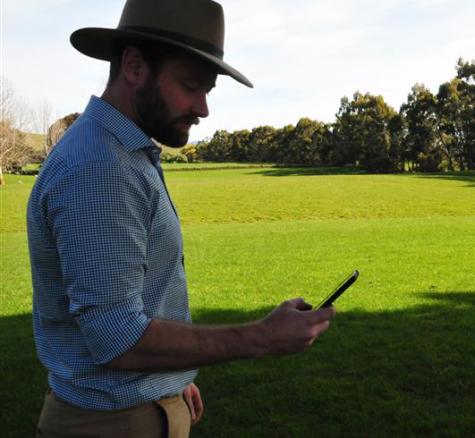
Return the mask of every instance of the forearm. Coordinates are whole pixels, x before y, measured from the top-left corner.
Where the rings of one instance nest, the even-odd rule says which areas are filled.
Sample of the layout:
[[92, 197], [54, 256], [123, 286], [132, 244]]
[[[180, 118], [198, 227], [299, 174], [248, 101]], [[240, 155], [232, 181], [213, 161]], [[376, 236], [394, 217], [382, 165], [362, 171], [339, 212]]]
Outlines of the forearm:
[[265, 326], [260, 322], [231, 326], [201, 326], [165, 320], [152, 320], [139, 342], [130, 350], [108, 363], [107, 367], [131, 370], [143, 370], [166, 371], [190, 369], [232, 360], [258, 357], [266, 354], [265, 331]]
[[201, 326], [166, 320], [152, 320], [141, 338], [133, 348], [110, 362], [106, 366], [117, 369], [132, 370], [171, 371], [184, 370], [238, 359], [255, 358], [268, 354], [288, 354], [301, 352], [308, 348], [321, 333], [328, 329], [331, 319], [335, 313], [333, 308], [314, 310], [301, 297], [282, 303], [268, 315], [264, 319], [246, 324], [230, 326]]

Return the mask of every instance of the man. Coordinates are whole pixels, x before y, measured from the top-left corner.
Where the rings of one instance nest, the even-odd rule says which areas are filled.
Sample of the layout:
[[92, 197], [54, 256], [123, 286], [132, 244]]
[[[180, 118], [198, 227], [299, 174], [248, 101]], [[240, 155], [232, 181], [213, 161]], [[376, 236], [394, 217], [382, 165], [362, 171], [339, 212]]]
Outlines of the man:
[[197, 367], [238, 359], [299, 352], [309, 347], [320, 333], [327, 330], [334, 309], [315, 311], [301, 299], [285, 301], [264, 319], [237, 326], [203, 326], [191, 324], [187, 295], [180, 226], [175, 210], [167, 191], [159, 161], [159, 150], [151, 139], [176, 147], [186, 144], [190, 127], [208, 114], [206, 95], [214, 86], [217, 74], [225, 74], [248, 86], [253, 86], [245, 77], [222, 60], [224, 18], [220, 5], [210, 0], [127, 0], [117, 29], [82, 28], [71, 35], [72, 45], [84, 54], [112, 62], [109, 82], [101, 98], [92, 97], [84, 112], [53, 150], [44, 164], [31, 195], [28, 208], [28, 229], [34, 293], [33, 311], [35, 340], [39, 357], [49, 372], [49, 385], [36, 435], [44, 437], [129, 437], [188, 436], [190, 425], [201, 418], [203, 405], [198, 388], [193, 383]]

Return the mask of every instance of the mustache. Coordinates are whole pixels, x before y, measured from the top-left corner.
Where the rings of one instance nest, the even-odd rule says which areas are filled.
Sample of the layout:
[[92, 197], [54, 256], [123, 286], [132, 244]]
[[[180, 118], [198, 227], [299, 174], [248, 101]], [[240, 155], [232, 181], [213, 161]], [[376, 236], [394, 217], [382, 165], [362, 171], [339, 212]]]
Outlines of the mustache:
[[192, 125], [197, 125], [200, 123], [200, 119], [198, 117], [191, 115], [187, 115], [189, 116], [182, 116], [175, 119], [174, 118], [174, 123], [182, 123]]

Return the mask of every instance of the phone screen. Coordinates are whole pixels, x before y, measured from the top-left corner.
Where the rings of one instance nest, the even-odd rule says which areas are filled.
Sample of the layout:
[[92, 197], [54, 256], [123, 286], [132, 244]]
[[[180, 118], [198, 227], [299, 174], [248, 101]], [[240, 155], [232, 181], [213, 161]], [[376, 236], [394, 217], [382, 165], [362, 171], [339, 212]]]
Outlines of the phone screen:
[[316, 308], [323, 308], [330, 307], [335, 300], [349, 287], [355, 282], [359, 275], [359, 271], [355, 270], [352, 274], [348, 276], [345, 280], [332, 291]]

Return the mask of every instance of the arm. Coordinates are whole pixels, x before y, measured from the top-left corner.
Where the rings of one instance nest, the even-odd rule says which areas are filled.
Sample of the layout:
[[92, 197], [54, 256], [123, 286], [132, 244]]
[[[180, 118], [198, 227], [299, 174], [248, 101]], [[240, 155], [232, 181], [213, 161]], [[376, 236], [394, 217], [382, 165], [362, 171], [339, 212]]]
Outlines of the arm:
[[72, 167], [52, 181], [42, 200], [41, 209], [45, 214], [55, 242], [61, 267], [61, 280], [65, 294], [61, 301], [79, 329], [90, 357], [86, 359], [98, 365], [107, 363], [132, 348], [142, 336], [150, 323], [150, 319], [143, 311], [144, 306], [142, 298], [143, 285], [147, 264], [148, 223], [150, 212], [146, 189], [142, 187], [140, 178], [134, 178], [133, 169], [126, 168], [118, 163], [105, 161], [96, 161]]
[[238, 359], [255, 358], [268, 354], [287, 354], [302, 351], [309, 347], [319, 335], [329, 327], [329, 320], [334, 316], [334, 308], [313, 311], [302, 299], [294, 299], [283, 303], [264, 319], [241, 325], [229, 326], [201, 326], [162, 320], [152, 320], [142, 337], [133, 348], [108, 363], [107, 367], [131, 370], [171, 370], [186, 369]]

